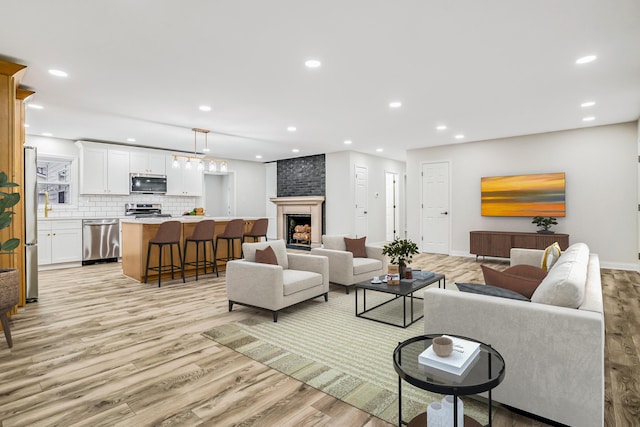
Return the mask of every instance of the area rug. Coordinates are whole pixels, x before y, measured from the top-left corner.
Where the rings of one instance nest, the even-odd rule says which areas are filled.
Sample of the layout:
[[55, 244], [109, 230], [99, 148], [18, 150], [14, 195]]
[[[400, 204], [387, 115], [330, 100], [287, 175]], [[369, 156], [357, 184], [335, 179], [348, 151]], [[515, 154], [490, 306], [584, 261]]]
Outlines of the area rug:
[[[276, 324], [272, 321], [270, 313], [260, 314], [250, 320], [232, 323], [206, 331], [203, 335], [268, 366], [395, 425], [398, 421], [398, 376], [393, 367], [392, 354], [398, 343], [423, 333], [424, 325], [422, 319], [405, 329], [383, 324], [355, 316], [355, 302], [353, 293], [330, 298], [326, 303], [320, 298], [281, 311]], [[406, 422], [424, 411], [429, 403], [441, 400], [443, 396], [418, 389], [404, 382], [402, 392], [403, 418]], [[398, 298], [369, 315], [384, 320], [398, 322], [402, 320], [402, 298]], [[484, 425], [488, 422], [487, 407], [474, 399], [464, 399], [464, 412]], [[386, 294], [367, 292], [367, 308], [392, 297]], [[422, 312], [422, 303], [418, 301], [414, 310], [418, 317]]]

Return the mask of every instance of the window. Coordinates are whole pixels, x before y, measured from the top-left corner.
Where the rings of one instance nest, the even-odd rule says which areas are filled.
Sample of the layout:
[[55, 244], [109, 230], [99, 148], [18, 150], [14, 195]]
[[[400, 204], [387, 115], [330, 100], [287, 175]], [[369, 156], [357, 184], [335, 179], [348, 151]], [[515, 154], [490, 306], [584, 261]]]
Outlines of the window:
[[47, 198], [50, 205], [69, 205], [72, 203], [71, 198], [72, 180], [71, 173], [72, 159], [39, 156], [37, 163], [38, 205], [44, 205]]

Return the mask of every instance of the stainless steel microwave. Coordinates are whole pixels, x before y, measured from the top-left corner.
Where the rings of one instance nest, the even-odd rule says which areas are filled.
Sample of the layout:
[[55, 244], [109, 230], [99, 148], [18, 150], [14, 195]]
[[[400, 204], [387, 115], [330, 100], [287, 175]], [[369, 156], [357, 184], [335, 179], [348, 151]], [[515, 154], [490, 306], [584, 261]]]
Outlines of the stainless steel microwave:
[[165, 194], [167, 190], [167, 180], [166, 175], [150, 175], [130, 174], [131, 192], [134, 193], [157, 194]]

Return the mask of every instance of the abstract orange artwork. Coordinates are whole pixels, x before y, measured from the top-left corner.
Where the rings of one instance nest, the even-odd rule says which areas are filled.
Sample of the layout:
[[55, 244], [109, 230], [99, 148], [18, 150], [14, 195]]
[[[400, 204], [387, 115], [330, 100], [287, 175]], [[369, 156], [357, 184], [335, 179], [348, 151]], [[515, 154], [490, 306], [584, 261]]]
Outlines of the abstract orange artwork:
[[481, 177], [481, 210], [482, 216], [543, 216], [564, 217], [566, 212], [565, 203], [565, 173], [548, 173], [542, 174], [485, 177]]

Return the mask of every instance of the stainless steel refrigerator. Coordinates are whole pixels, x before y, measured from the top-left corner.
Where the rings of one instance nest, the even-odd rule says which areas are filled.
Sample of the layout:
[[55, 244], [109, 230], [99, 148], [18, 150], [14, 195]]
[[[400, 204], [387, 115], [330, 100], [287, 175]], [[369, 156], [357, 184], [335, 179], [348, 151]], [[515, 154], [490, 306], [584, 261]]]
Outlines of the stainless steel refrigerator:
[[38, 298], [38, 264], [37, 241], [37, 211], [38, 203], [37, 180], [37, 151], [36, 147], [28, 146], [24, 145], [24, 195], [25, 253], [26, 283], [26, 302], [36, 302]]

